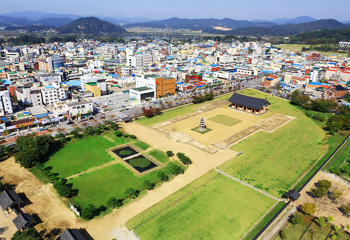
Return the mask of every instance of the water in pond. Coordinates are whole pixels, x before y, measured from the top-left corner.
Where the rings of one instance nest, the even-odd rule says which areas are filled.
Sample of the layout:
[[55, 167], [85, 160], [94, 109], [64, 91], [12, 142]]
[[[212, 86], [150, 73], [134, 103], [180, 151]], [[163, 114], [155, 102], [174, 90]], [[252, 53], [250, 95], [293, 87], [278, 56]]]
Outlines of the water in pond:
[[132, 148], [128, 146], [126, 147], [125, 147], [118, 149], [112, 151], [121, 158], [126, 158], [133, 155], [137, 154], [138, 152], [136, 151]]
[[[136, 157], [125, 161], [126, 162], [131, 166], [138, 171], [142, 173], [143, 172], [151, 169], [155, 167], [157, 167], [157, 165], [150, 160], [143, 156], [138, 156], [140, 157]], [[136, 158], [146, 159], [151, 162], [150, 163], [147, 167], [140, 167], [132, 166], [129, 162], [134, 159], [138, 159]]]

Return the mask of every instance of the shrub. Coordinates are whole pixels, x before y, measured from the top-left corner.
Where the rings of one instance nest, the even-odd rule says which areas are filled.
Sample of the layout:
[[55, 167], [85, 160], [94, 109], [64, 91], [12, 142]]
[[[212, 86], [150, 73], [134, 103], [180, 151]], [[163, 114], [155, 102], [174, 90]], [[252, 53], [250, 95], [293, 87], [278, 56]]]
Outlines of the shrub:
[[149, 160], [146, 158], [137, 158], [129, 160], [129, 164], [135, 167], [145, 168], [149, 166], [151, 164], [150, 160]]
[[281, 239], [287, 239], [287, 231], [285, 230], [280, 231], [280, 235], [279, 233]]
[[308, 117], [312, 117], [312, 114], [310, 112], [306, 112], [305, 115]]
[[349, 214], [350, 212], [350, 203], [346, 205], [343, 205], [341, 208], [341, 209], [345, 214]]
[[92, 204], [90, 204], [84, 209], [83, 210], [81, 214], [81, 217], [84, 219], [91, 219], [95, 216], [97, 211], [96, 207]]
[[326, 222], [324, 217], [319, 217], [321, 218], [318, 218], [314, 221], [321, 227], [325, 227], [326, 226]]
[[132, 154], [132, 151], [128, 150], [123, 150], [118, 153], [120, 154], [118, 155], [125, 156]]
[[144, 183], [144, 187], [149, 190], [151, 190], [155, 187], [155, 183], [151, 183], [149, 180], [145, 180]]
[[130, 197], [131, 200], [131, 198], [136, 199], [134, 198], [138, 197], [139, 193], [139, 191], [132, 188], [128, 188], [125, 192], [126, 195]]
[[134, 139], [138, 138], [134, 135], [129, 135], [129, 138]]
[[304, 222], [303, 221], [301, 214], [298, 213], [296, 214], [291, 218], [290, 222], [294, 225], [300, 224]]
[[183, 164], [188, 165], [192, 163], [191, 159], [184, 155], [186, 154], [182, 153], [179, 152], [176, 154], [179, 159]]
[[129, 134], [124, 133], [123, 136], [124, 138], [128, 138], [129, 136]]
[[170, 150], [166, 152], [167, 156], [170, 157], [174, 155], [173, 152], [174, 151], [170, 151]]
[[114, 134], [118, 137], [122, 137], [123, 135], [124, 134], [120, 131], [115, 131]]
[[172, 167], [171, 165], [171, 170], [175, 176], [179, 174], [183, 174], [184, 173], [184, 169], [181, 167], [177, 165], [173, 165]]
[[168, 176], [164, 174], [166, 173], [162, 172], [158, 172], [158, 174], [157, 175], [162, 182], [167, 181], [168, 181]]

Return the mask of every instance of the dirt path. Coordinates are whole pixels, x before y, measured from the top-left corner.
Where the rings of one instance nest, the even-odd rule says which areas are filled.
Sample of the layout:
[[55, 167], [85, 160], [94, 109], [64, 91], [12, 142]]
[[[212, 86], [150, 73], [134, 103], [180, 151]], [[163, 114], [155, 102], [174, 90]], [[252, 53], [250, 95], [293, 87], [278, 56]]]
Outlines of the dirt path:
[[101, 165], [97, 167], [91, 168], [87, 170], [77, 174], [72, 175], [66, 178], [67, 179], [75, 178], [81, 175], [88, 173], [104, 168], [115, 164], [120, 163], [120, 160], [114, 160], [114, 161], [106, 163], [106, 164]]
[[135, 201], [101, 218], [97, 218], [87, 222], [81, 220], [56, 196], [50, 184], [44, 185], [33, 175], [28, 171], [15, 162], [13, 158], [0, 163], [0, 176], [4, 177], [3, 182], [16, 185], [15, 190], [19, 193], [23, 191], [32, 203], [24, 208], [32, 214], [37, 214], [42, 221], [35, 227], [40, 231], [45, 229], [49, 232], [58, 228], [62, 231], [65, 228], [81, 228], [86, 229], [91, 236], [96, 240], [129, 239], [135, 239], [134, 235], [128, 231], [123, 226], [128, 220], [142, 212], [210, 171], [236, 156], [237, 153], [231, 150], [220, 150], [214, 154], [209, 154], [202, 151], [195, 147], [186, 144], [174, 142], [161, 133], [143, 126], [137, 123], [129, 123], [123, 125], [124, 130], [129, 133], [137, 135], [140, 140], [154, 147], [163, 151], [171, 150], [175, 152], [183, 152], [192, 159], [193, 163], [187, 170], [185, 174], [177, 176], [174, 180], [164, 183], [158, 188], [149, 192]]

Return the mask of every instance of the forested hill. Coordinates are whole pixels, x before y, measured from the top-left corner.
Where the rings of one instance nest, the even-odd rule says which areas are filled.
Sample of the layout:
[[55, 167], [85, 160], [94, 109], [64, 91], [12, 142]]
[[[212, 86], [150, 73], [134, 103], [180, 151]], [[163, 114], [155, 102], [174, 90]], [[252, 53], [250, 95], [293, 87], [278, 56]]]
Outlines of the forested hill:
[[93, 17], [88, 17], [86, 18], [81, 18], [77, 19], [66, 25], [58, 28], [59, 31], [64, 34], [70, 33], [79, 34], [87, 34], [94, 35], [98, 36], [99, 34], [106, 33], [115, 33], [120, 34], [126, 32], [125, 28], [120, 27], [106, 21], [103, 21], [97, 18]]

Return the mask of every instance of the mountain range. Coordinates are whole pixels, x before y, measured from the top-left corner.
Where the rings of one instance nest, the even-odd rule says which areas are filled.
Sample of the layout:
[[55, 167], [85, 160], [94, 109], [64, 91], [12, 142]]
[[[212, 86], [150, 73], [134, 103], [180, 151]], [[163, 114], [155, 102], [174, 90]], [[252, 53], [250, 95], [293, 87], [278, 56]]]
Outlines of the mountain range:
[[[0, 26], [4, 26], [12, 30], [23, 28], [30, 29], [34, 31], [51, 27], [55, 28], [62, 33], [91, 34], [114, 33], [126, 33], [125, 28], [140, 27], [176, 29], [190, 29], [194, 31], [199, 30], [210, 33], [257, 36], [289, 36], [309, 31], [319, 31], [325, 29], [350, 29], [350, 24], [345, 21], [343, 23], [333, 19], [325, 19], [317, 20], [311, 17], [303, 16], [291, 19], [284, 18], [271, 20], [266, 20], [256, 19], [251, 21], [243, 20], [237, 20], [228, 18], [220, 19], [209, 18], [205, 19], [195, 19], [177, 18], [175, 17], [163, 20], [153, 20], [141, 17], [137, 18], [128, 18], [123, 16], [117, 15], [113, 17], [100, 16], [96, 17], [81, 17], [77, 15], [69, 14], [59, 14], [30, 11], [16, 12], [0, 15]], [[132, 23], [132, 21], [138, 21], [137, 23]], [[130, 22], [124, 20], [129, 19]]]

